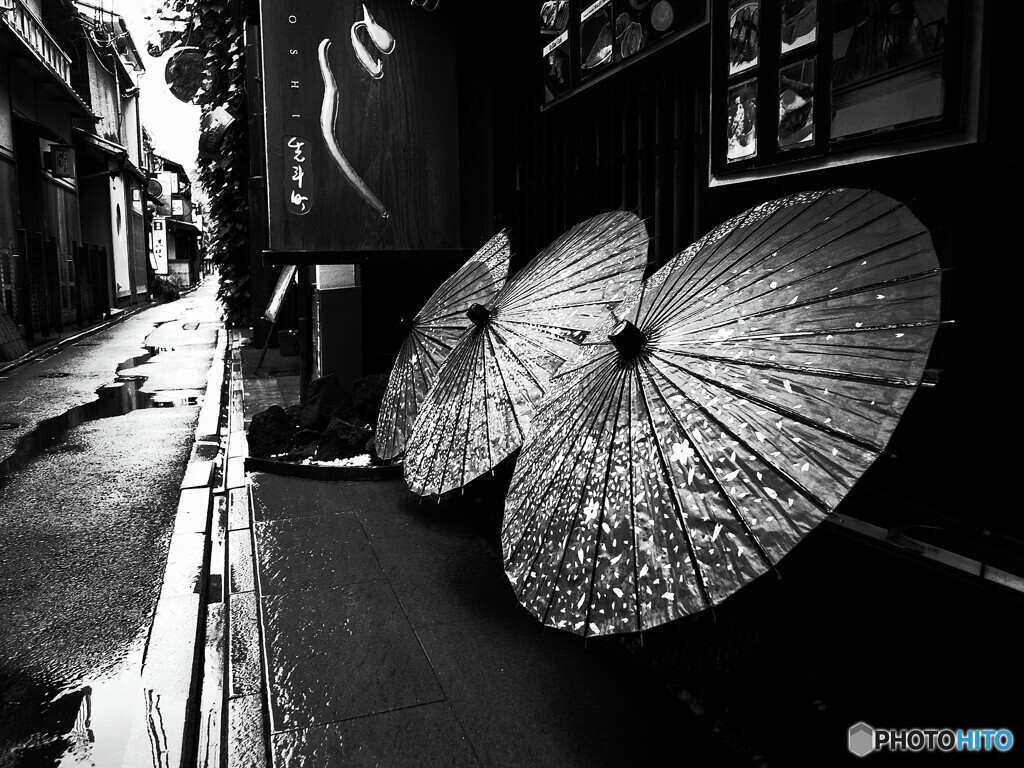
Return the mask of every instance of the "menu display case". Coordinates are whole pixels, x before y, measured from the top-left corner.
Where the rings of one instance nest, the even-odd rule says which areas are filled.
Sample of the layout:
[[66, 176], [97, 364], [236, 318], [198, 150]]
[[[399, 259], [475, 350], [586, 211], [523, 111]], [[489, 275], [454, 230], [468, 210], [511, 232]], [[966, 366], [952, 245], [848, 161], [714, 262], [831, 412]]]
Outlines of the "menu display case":
[[656, 51], [691, 34], [709, 22], [709, 0], [549, 0], [540, 4], [540, 35], [543, 60], [544, 108], [551, 106]]
[[712, 25], [712, 181], [741, 180], [807, 169], [975, 140], [981, 75], [968, 64], [982, 59], [984, 3], [961, 4], [940, 0], [887, 1], [866, 0], [732, 0], [714, 6]]

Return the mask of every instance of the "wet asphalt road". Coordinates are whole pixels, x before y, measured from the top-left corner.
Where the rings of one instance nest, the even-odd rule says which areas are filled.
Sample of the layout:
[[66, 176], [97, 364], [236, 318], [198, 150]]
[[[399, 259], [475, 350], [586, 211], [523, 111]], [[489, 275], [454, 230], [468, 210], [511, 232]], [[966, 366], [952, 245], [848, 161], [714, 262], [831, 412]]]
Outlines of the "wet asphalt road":
[[123, 742], [122, 681], [136, 675], [163, 574], [180, 484], [191, 449], [199, 409], [221, 324], [214, 279], [177, 302], [156, 306], [50, 356], [16, 369], [0, 380], [0, 421], [19, 425], [0, 435], [0, 571], [0, 768], [79, 764], [114, 765]]

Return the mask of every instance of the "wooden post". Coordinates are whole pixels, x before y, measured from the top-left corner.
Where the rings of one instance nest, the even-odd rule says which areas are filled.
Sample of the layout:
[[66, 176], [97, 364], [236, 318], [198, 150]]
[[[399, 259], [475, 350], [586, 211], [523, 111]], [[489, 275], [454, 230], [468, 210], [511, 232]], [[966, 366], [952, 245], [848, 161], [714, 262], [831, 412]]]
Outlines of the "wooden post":
[[80, 251], [77, 241], [72, 241], [71, 245], [72, 261], [74, 272], [74, 283], [76, 322], [79, 328], [83, 327], [85, 319], [83, 309], [83, 290]]
[[27, 344], [31, 345], [34, 339], [34, 327], [32, 315], [32, 298], [31, 281], [28, 263], [28, 240], [26, 231], [22, 229], [17, 229], [17, 243], [20, 260], [18, 268], [20, 272], [18, 280], [20, 292], [18, 303], [19, 303], [20, 315], [24, 329], [24, 337]]
[[57, 242], [56, 238], [52, 236], [45, 240], [43, 247], [44, 258], [48, 267], [47, 272], [52, 271], [53, 282], [51, 296], [55, 318], [55, 327], [59, 337], [63, 332], [63, 298]]
[[303, 265], [298, 267], [297, 273], [298, 277], [297, 295], [298, 301], [298, 317], [299, 369], [300, 402], [304, 404], [306, 400], [309, 383], [312, 377], [313, 361], [312, 316], [312, 294], [311, 273], [314, 267]]

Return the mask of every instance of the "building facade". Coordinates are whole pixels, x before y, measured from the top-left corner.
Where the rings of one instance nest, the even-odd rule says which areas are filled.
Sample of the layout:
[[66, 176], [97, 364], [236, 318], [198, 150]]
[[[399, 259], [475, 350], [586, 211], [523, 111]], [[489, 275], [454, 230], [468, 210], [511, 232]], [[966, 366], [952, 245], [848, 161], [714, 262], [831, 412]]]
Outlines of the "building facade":
[[[866, 474], [814, 540], [784, 561], [804, 570], [789, 587], [753, 586], [765, 606], [781, 593], [813, 602], [772, 613], [743, 597], [723, 606], [718, 624], [698, 620], [660, 634], [669, 659], [659, 672], [684, 677], [713, 672], [721, 685], [725, 668], [760, 670], [758, 656], [793, 665], [792, 680], [808, 679], [870, 712], [917, 697], [958, 698], [964, 712], [1005, 712], [1012, 685], [999, 671], [1016, 663], [1006, 645], [974, 642], [998, 621], [980, 618], [943, 638], [956, 656], [987, 671], [973, 683], [935, 670], [950, 657], [934, 643], [929, 616], [944, 590], [981, 605], [1014, 605], [1014, 592], [993, 584], [993, 568], [1024, 574], [1024, 525], [999, 484], [975, 469], [979, 448], [1000, 443], [1006, 420], [973, 415], [990, 397], [992, 362], [980, 340], [1005, 331], [1011, 299], [997, 298], [991, 282], [1011, 260], [1016, 171], [1009, 54], [1010, 6], [989, 2], [825, 0], [562, 0], [481, 7], [451, 0], [431, 7], [366, 4], [376, 23], [398, 41], [393, 53], [373, 52], [366, 63], [342, 35], [330, 48], [343, 106], [335, 137], [373, 196], [288, 187], [288, 172], [304, 168], [288, 141], [308, 140], [313, 153], [325, 151], [316, 128], [301, 127], [302, 88], [320, 96], [316, 54], [324, 29], [349, 27], [309, 6], [305, 22], [292, 4], [263, 0], [261, 11], [267, 137], [252, 178], [269, 180], [270, 245], [254, 254], [254, 264], [358, 264], [359, 326], [350, 320], [310, 346], [352, 349], [357, 335], [364, 374], [389, 372], [401, 341], [398, 319], [414, 315], [437, 286], [496, 231], [506, 228], [513, 244], [513, 272], [577, 222], [611, 209], [636, 211], [651, 234], [649, 274], [717, 225], [756, 204], [801, 191], [845, 187], [875, 189], [902, 203], [929, 229], [943, 273], [942, 318], [925, 377], [883, 457]], [[445, 194], [389, 211], [404, 222], [375, 218], [376, 203], [402, 202], [409, 189], [430, 190], [421, 168], [398, 164], [393, 148], [422, 137], [391, 97], [405, 87], [438, 92], [444, 123], [445, 173], [425, 173]], [[289, 237], [281, 217], [307, 216], [293, 225], [305, 228], [314, 212], [288, 210], [288, 193], [297, 191], [308, 204], [345, 203], [344, 211], [332, 209], [337, 245]], [[430, 30], [437, 64], [430, 82], [396, 83], [403, 42], [423, 54], [416, 34]], [[841, 660], [868, 660], [882, 674], [913, 679], [914, 692], [889, 688], [887, 702], [869, 702], [862, 677]], [[408, 237], [449, 218], [456, 210], [455, 240]], [[358, 25], [362, 4], [335, 3], [329, 12]], [[311, 291], [326, 270], [308, 268]], [[338, 71], [346, 66], [355, 73], [347, 90]], [[943, 557], [954, 569], [930, 570]], [[834, 574], [839, 562], [851, 565], [848, 574]], [[387, 238], [405, 234], [399, 247]]]
[[112, 310], [148, 299], [143, 190], [146, 181], [136, 78], [142, 66], [122, 21], [108, 13], [89, 15], [69, 0], [10, 0], [0, 12], [0, 266], [3, 276], [3, 311], [22, 344], [31, 344], [101, 318]]
[[155, 154], [153, 164], [151, 191], [155, 193], [150, 235], [150, 253], [155, 274], [166, 277], [182, 289], [193, 287], [204, 274], [204, 250], [202, 244], [202, 233], [197, 211], [192, 199], [192, 187], [183, 165]]

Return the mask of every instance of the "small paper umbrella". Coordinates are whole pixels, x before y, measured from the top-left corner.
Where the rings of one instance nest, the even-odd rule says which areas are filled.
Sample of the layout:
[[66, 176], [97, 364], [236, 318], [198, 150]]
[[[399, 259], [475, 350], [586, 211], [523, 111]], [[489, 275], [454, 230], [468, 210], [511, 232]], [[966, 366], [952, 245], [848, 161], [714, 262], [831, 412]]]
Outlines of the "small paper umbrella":
[[611, 309], [640, 284], [646, 259], [649, 238], [643, 222], [633, 213], [617, 211], [599, 215], [580, 223], [553, 242], [507, 283], [490, 305], [476, 304], [467, 312], [474, 325], [466, 331], [445, 362], [423, 404], [407, 448], [405, 476], [411, 490], [422, 495], [441, 494], [462, 486], [491, 469], [520, 446], [533, 416], [534, 407], [547, 388], [549, 376], [574, 354], [591, 329], [612, 319]]
[[464, 331], [472, 324], [466, 313], [471, 305], [490, 301], [507, 279], [510, 256], [509, 238], [505, 232], [498, 232], [454, 274], [440, 286], [410, 323], [410, 328], [391, 373], [382, 402], [376, 433], [377, 453], [383, 459], [392, 459], [402, 454], [421, 404], [432, 384], [438, 370]]

